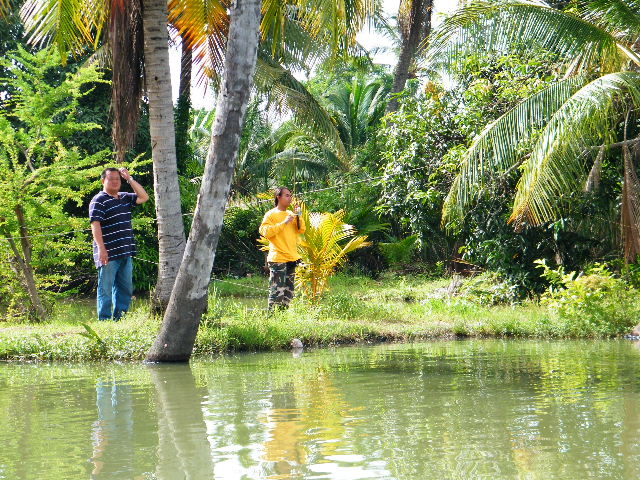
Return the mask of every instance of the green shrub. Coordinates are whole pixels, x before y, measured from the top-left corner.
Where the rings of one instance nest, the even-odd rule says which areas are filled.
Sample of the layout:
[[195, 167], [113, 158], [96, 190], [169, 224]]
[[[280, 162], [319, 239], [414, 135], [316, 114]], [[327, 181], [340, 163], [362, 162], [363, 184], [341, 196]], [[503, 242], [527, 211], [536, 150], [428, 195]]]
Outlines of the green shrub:
[[394, 242], [383, 242], [379, 243], [380, 250], [391, 267], [396, 268], [409, 264], [412, 258], [418, 237], [419, 235], [415, 234]]
[[640, 314], [639, 292], [621, 279], [616, 277], [604, 266], [596, 265], [582, 275], [572, 272], [565, 274], [561, 267], [555, 270], [549, 268], [545, 262], [537, 262], [544, 270], [543, 274], [552, 284], [542, 297], [542, 304], [546, 306], [564, 322], [566, 334], [573, 335], [612, 336], [628, 332], [638, 321]]
[[460, 293], [463, 298], [477, 304], [490, 306], [497, 305], [509, 305], [517, 303], [520, 298], [518, 290], [518, 286], [513, 284], [495, 272], [486, 272], [469, 279], [465, 281], [461, 288]]
[[229, 207], [225, 213], [224, 222], [216, 252], [214, 268], [215, 272], [227, 275], [244, 276], [248, 273], [259, 273], [265, 260], [264, 255], [257, 244], [259, 237], [258, 230], [265, 212], [272, 205], [262, 204], [261, 207], [252, 206], [246, 207]]

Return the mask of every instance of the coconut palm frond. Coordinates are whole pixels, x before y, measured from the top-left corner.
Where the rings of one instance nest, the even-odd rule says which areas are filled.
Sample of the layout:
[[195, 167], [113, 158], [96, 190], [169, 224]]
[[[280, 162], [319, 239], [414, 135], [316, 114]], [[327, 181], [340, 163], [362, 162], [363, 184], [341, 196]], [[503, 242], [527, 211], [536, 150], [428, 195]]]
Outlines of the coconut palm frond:
[[169, 0], [169, 22], [176, 28], [176, 34], [193, 50], [193, 60], [197, 73], [198, 83], [207, 82], [209, 78], [216, 77], [221, 73], [224, 65], [224, 55], [229, 26], [229, 17], [227, 11], [230, 2], [225, 0]]
[[337, 1], [327, 0], [299, 0], [297, 12], [304, 26], [314, 38], [330, 46], [334, 55], [345, 51], [356, 43], [356, 35], [362, 28], [367, 20], [372, 20], [381, 8], [380, 2], [373, 0], [341, 0]]
[[325, 108], [331, 113], [342, 140], [348, 152], [352, 152], [354, 148], [363, 145], [372, 133], [371, 128], [378, 124], [385, 112], [387, 100], [388, 89], [381, 80], [371, 80], [362, 75], [358, 75], [349, 83], [340, 83], [324, 97]]
[[584, 18], [613, 32], [616, 37], [632, 44], [637, 40], [640, 30], [640, 1], [636, 0], [587, 0], [582, 6], [581, 13]]
[[516, 44], [535, 45], [571, 61], [569, 69], [571, 73], [584, 71], [595, 68], [602, 73], [616, 72], [630, 61], [640, 64], [640, 59], [629, 46], [622, 43], [609, 31], [570, 12], [557, 10], [540, 1], [528, 0], [507, 0], [491, 2], [483, 0], [469, 4], [447, 19], [430, 37], [426, 55], [427, 64], [434, 69], [445, 67], [455, 61], [462, 53], [473, 50], [507, 52]]
[[264, 0], [262, 4], [262, 16], [260, 28], [262, 36], [262, 41], [269, 40], [271, 53], [274, 58], [279, 58], [281, 49], [284, 47], [286, 36], [286, 27], [288, 14], [292, 11], [292, 6], [286, 2], [278, 0]]
[[24, 24], [29, 43], [38, 46], [42, 46], [51, 43], [55, 44], [64, 63], [69, 54], [76, 55], [83, 54], [87, 45], [97, 45], [100, 33], [104, 30], [104, 25], [108, 17], [109, 6], [107, 2], [95, 0], [91, 1], [83, 0], [28, 0], [21, 6], [20, 15]]
[[13, 0], [0, 0], [0, 18], [2, 18], [10, 15], [12, 11], [14, 5], [13, 4]]
[[303, 71], [309, 73], [311, 68], [330, 57], [331, 50], [327, 44], [320, 42], [307, 31], [304, 26], [295, 15], [289, 15], [285, 17], [284, 28], [285, 40], [279, 39], [267, 34], [267, 32], [263, 32], [262, 46], [267, 51], [271, 52], [271, 57], [281, 64], [286, 65], [289, 69]]
[[308, 126], [312, 130], [323, 136], [334, 145], [337, 153], [342, 157], [345, 153], [345, 148], [338, 132], [327, 111], [322, 107], [311, 93], [286, 69], [269, 56], [270, 55], [261, 48], [259, 52], [255, 80], [256, 84], [261, 91], [265, 92], [276, 105], [285, 105], [291, 110], [298, 121]]
[[640, 72], [619, 72], [606, 75], [595, 80], [584, 86], [562, 105], [553, 116], [537, 141], [530, 159], [526, 164], [522, 177], [519, 183], [510, 222], [520, 223], [525, 220], [535, 225], [553, 219], [559, 210], [559, 199], [566, 191], [579, 190], [588, 170], [585, 161], [584, 152], [593, 153], [592, 146], [601, 143], [612, 143], [615, 139], [615, 126], [619, 121], [620, 108], [630, 103], [636, 107], [640, 106]]
[[273, 176], [281, 176], [300, 181], [310, 181], [325, 176], [328, 170], [327, 165], [320, 156], [313, 154], [294, 148], [290, 148], [280, 152], [265, 160], [265, 162], [271, 165]]
[[579, 77], [562, 80], [552, 85], [524, 100], [485, 128], [473, 141], [465, 156], [459, 173], [455, 179], [443, 206], [443, 225], [456, 218], [462, 218], [463, 211], [489, 177], [512, 168], [517, 161], [517, 150], [522, 141], [528, 139], [533, 132], [547, 123], [555, 111], [562, 106], [585, 81]]

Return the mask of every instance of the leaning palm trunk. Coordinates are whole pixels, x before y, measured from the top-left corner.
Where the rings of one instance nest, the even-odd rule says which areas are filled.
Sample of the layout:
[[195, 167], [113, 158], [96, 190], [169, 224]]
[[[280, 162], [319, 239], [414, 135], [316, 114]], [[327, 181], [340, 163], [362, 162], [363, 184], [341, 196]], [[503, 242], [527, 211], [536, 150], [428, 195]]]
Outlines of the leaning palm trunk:
[[144, 0], [143, 18], [146, 82], [149, 101], [149, 117], [154, 177], [154, 185], [159, 247], [159, 260], [158, 279], [152, 299], [152, 309], [157, 312], [162, 312], [168, 303], [184, 251], [185, 237], [181, 210], [180, 195], [177, 168], [172, 97], [169, 63], [167, 21], [168, 17], [166, 0]]
[[237, 0], [231, 11], [231, 22], [226, 52], [224, 74], [216, 108], [216, 117], [212, 131], [212, 137], [201, 188], [185, 253], [165, 315], [161, 330], [147, 357], [147, 361], [172, 362], [189, 361], [201, 318], [207, 304], [208, 289], [214, 259], [238, 151], [244, 118], [249, 98], [257, 55], [260, 8], [260, 0]]

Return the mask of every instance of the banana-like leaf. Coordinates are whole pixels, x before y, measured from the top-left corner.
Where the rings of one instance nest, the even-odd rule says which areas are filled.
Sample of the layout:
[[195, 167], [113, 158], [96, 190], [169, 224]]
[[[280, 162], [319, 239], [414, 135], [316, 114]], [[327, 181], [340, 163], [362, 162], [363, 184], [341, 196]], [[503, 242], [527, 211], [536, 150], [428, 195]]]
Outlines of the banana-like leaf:
[[456, 177], [443, 206], [443, 221], [444, 225], [457, 218], [462, 218], [464, 210], [487, 179], [513, 167], [518, 159], [516, 154], [519, 144], [528, 139], [535, 130], [545, 125], [553, 115], [579, 87], [585, 83], [585, 79], [578, 77], [563, 80], [553, 84], [524, 100], [499, 118], [485, 127], [481, 133], [475, 138], [465, 156], [459, 173]]
[[544, 2], [535, 0], [514, 0], [490, 1], [480, 0], [463, 7], [445, 21], [430, 37], [425, 57], [430, 68], [435, 69], [449, 65], [463, 53], [470, 51], [492, 51], [505, 52], [511, 50], [514, 44], [537, 45], [546, 50], [558, 54], [570, 62], [569, 72], [574, 73], [596, 69], [603, 74], [618, 71], [630, 61], [640, 65], [640, 60], [629, 45], [623, 43], [611, 32], [570, 12], [552, 8]]
[[525, 165], [523, 175], [519, 183], [510, 222], [520, 223], [525, 220], [535, 225], [553, 219], [559, 211], [560, 200], [565, 192], [580, 190], [588, 170], [584, 156], [585, 152], [593, 153], [592, 146], [603, 143], [612, 143], [615, 139], [615, 126], [619, 119], [620, 106], [631, 105], [640, 109], [640, 72], [619, 72], [605, 75], [589, 83], [583, 87], [564, 103], [553, 116], [537, 141], [529, 161]]

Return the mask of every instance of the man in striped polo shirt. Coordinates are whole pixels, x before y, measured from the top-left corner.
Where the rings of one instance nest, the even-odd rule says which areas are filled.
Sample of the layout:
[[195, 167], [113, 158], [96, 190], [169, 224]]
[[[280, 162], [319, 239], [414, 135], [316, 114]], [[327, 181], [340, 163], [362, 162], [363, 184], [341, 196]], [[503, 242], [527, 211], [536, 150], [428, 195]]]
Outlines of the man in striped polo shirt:
[[[118, 320], [129, 308], [133, 291], [132, 264], [132, 257], [136, 252], [131, 220], [133, 206], [147, 201], [149, 197], [142, 186], [136, 182], [125, 168], [106, 168], [101, 175], [103, 190], [93, 197], [89, 206], [89, 214], [93, 238], [93, 258], [98, 269], [97, 310], [99, 320]], [[120, 192], [122, 180], [127, 181], [135, 193]]]

